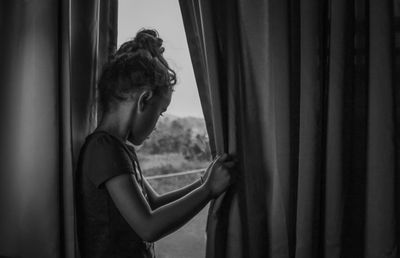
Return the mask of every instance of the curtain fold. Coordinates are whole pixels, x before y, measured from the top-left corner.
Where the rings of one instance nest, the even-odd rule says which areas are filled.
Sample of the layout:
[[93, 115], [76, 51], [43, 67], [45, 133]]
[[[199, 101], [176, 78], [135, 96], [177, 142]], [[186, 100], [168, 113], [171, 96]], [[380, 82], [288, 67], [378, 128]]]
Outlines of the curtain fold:
[[[95, 99], [95, 85], [99, 70], [115, 44], [116, 30], [116, 0], [98, 1], [78, 1], [74, 0], [44, 1], [30, 0], [32, 1], [1, 1], [0, 6], [0, 29], [4, 39], [0, 42], [1, 52], [0, 78], [1, 82], [1, 149], [0, 202], [2, 213], [0, 217], [0, 257], [79, 257], [76, 244], [75, 227], [73, 173], [80, 146], [84, 138], [95, 125], [95, 107], [91, 104]], [[108, 25], [111, 29], [107, 31], [101, 27]]]
[[240, 173], [236, 183], [225, 195], [214, 201], [210, 208], [207, 229], [207, 257], [399, 257], [399, 189], [400, 111], [399, 93], [400, 33], [399, 20], [400, 0], [347, 0], [324, 1], [312, 0], [296, 1], [290, 0], [228, 1], [191, 0], [180, 2], [187, 37], [203, 109], [214, 155], [227, 152], [237, 155], [240, 161]]

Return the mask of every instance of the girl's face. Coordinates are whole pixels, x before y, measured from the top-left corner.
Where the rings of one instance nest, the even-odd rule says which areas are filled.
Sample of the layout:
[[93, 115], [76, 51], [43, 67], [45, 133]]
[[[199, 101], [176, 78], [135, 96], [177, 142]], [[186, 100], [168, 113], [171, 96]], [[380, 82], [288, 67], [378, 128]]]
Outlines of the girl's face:
[[137, 109], [135, 113], [135, 116], [132, 120], [130, 127], [130, 133], [128, 137], [129, 141], [136, 145], [139, 145], [143, 143], [153, 131], [156, 125], [159, 118], [162, 113], [166, 111], [171, 101], [172, 91], [168, 89], [168, 92], [164, 92], [160, 94], [155, 94], [154, 96], [151, 92], [148, 94], [144, 93], [139, 96], [137, 104]]

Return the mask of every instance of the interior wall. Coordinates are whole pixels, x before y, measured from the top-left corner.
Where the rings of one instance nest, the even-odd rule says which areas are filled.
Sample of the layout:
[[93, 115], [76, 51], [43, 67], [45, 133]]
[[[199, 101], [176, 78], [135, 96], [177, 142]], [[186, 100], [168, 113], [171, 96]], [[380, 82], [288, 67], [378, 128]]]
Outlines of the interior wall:
[[[59, 111], [58, 98], [58, 64], [58, 2], [51, 0], [40, 1], [2, 1], [0, 6], [1, 18], [1, 83], [1, 148], [0, 205], [1, 209], [0, 230], [0, 255], [11, 256], [28, 256], [27, 250], [46, 256], [50, 255], [54, 250], [59, 248], [58, 216], [50, 216], [59, 212], [60, 195], [58, 194], [59, 174], [53, 172], [58, 170], [59, 153], [58, 122], [58, 115]], [[47, 246], [46, 250], [41, 248]]]

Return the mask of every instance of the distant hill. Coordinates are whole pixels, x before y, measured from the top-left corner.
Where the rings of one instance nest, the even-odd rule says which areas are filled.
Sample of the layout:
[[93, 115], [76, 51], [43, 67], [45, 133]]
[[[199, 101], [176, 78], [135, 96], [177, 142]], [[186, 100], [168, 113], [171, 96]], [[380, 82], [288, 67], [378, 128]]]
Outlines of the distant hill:
[[198, 159], [196, 160], [208, 159], [210, 158], [209, 141], [204, 119], [196, 117], [179, 117], [171, 115], [165, 115], [159, 119], [154, 132], [150, 136], [139, 149], [142, 154], [148, 154], [152, 155], [156, 154], [177, 153], [181, 153], [186, 159], [193, 160]]
[[165, 115], [159, 119], [159, 123], [156, 127], [158, 128], [161, 124], [169, 126], [175, 121], [182, 125], [184, 129], [186, 129], [191, 128], [194, 133], [205, 134], [207, 133], [206, 128], [205, 122], [203, 118], [195, 117], [179, 117], [172, 115]]

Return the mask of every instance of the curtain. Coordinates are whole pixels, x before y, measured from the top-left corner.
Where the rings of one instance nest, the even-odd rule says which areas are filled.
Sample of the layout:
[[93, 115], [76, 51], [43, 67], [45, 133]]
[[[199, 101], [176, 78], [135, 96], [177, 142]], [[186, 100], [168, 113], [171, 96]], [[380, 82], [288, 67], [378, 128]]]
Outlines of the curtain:
[[95, 104], [95, 83], [102, 65], [111, 51], [116, 48], [116, 16], [117, 0], [88, 1], [68, 0], [16, 0], [18, 1], [0, 1], [0, 32], [2, 36], [0, 43], [0, 80], [1, 84], [0, 105], [1, 130], [0, 221], [0, 257], [78, 257], [75, 234], [74, 195], [74, 168], [80, 147], [85, 137], [96, 124]]
[[237, 181], [227, 192], [211, 204], [207, 225], [207, 257], [289, 257], [304, 258], [317, 257], [400, 257], [400, 22], [400, 0], [334, 0], [330, 1], [308, 0], [267, 0], [245, 1], [180, 0], [180, 5], [199, 93], [214, 156], [223, 152], [235, 154], [240, 162]]

